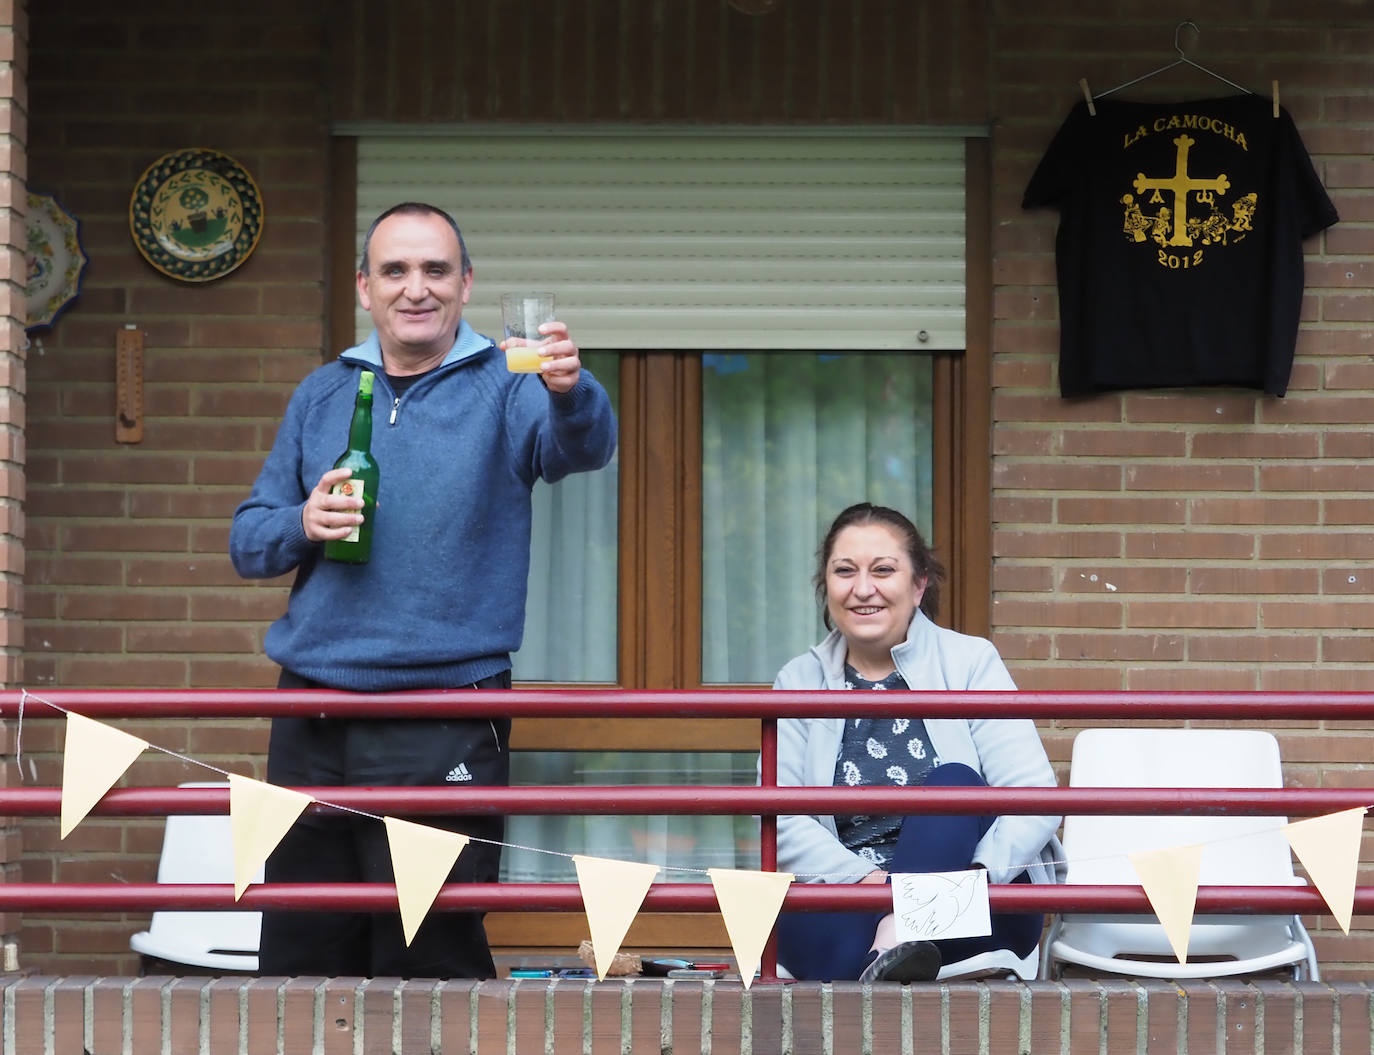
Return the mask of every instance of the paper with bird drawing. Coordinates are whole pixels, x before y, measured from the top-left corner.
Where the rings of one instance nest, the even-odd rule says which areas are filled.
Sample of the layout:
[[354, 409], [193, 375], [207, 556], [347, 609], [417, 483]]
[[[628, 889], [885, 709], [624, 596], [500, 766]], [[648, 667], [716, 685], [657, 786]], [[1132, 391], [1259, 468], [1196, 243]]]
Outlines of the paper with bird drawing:
[[891, 877], [896, 933], [898, 941], [932, 940], [991, 935], [987, 874], [982, 868], [964, 871], [924, 873], [893, 873]]

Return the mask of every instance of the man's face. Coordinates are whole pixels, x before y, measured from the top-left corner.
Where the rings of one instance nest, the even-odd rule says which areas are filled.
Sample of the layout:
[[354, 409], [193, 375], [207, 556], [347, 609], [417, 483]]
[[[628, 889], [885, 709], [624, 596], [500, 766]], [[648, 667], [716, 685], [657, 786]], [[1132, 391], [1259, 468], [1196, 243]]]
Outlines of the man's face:
[[472, 285], [472, 273], [462, 271], [460, 244], [451, 227], [441, 216], [430, 214], [396, 214], [381, 222], [373, 232], [368, 249], [369, 272], [356, 275], [360, 305], [371, 314], [385, 355], [398, 359], [400, 365], [431, 365], [427, 360], [441, 358], [453, 344]]

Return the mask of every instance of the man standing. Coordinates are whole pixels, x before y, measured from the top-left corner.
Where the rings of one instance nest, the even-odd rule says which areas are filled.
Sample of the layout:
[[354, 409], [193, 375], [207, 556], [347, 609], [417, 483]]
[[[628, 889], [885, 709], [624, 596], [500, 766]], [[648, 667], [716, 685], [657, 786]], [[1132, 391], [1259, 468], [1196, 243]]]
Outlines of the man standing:
[[[544, 324], [541, 374], [509, 374], [494, 343], [461, 319], [473, 286], [473, 270], [459, 229], [450, 215], [430, 205], [403, 202], [380, 215], [368, 231], [356, 280], [359, 300], [376, 327], [367, 340], [312, 372], [298, 386], [250, 496], [235, 512], [228, 546], [235, 569], [246, 578], [272, 578], [296, 571], [287, 611], [266, 632], [265, 652], [281, 666], [280, 688], [322, 687], [362, 692], [511, 686], [510, 658], [523, 637], [534, 481], [603, 467], [615, 453], [616, 425], [607, 394], [580, 362], [578, 349], [561, 321]], [[510, 719], [425, 720], [277, 718], [272, 725], [267, 777], [278, 786], [507, 784]], [[262, 974], [491, 978], [495, 973], [480, 913], [431, 912], [407, 948], [398, 913], [265, 912], [260, 957]], [[326, 810], [302, 816], [266, 863], [267, 882], [390, 882], [393, 878], [384, 825], [369, 818]], [[360, 566], [324, 560], [324, 541], [345, 537], [360, 520], [361, 499], [333, 492], [350, 471], [331, 468], [347, 439], [360, 371], [376, 373], [376, 416], [371, 450], [382, 471], [370, 559]], [[454, 883], [497, 880], [503, 818], [420, 818], [473, 836], [449, 877]]]

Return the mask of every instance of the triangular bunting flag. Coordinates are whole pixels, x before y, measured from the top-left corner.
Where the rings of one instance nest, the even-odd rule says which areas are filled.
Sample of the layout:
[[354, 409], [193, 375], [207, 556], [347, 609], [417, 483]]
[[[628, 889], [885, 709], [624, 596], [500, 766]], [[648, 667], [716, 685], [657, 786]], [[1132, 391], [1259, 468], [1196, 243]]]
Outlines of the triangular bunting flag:
[[598, 979], [603, 980], [659, 869], [656, 865], [573, 855], [591, 935]]
[[1352, 913], [1364, 818], [1366, 807], [1356, 807], [1350, 809], [1285, 825], [1283, 831], [1292, 849], [1302, 863], [1343, 932], [1348, 934]]
[[1135, 869], [1153, 909], [1163, 927], [1180, 964], [1186, 964], [1188, 944], [1195, 904], [1203, 845], [1196, 844], [1128, 854], [1129, 860]]
[[409, 946], [461, 852], [469, 844], [468, 836], [391, 817], [384, 817], [395, 879], [405, 941]]
[[712, 882], [745, 988], [749, 988], [760, 963], [763, 948], [773, 928], [786, 893], [794, 877], [789, 873], [750, 871], [709, 868], [708, 873]]
[[258, 870], [307, 806], [314, 800], [306, 794], [230, 773], [230, 807], [234, 868], [234, 896], [236, 901], [253, 881]]
[[60, 808], [60, 838], [64, 839], [87, 815], [103, 796], [122, 776], [136, 758], [149, 746], [147, 742], [115, 728], [68, 711], [66, 723], [63, 765], [63, 784]]

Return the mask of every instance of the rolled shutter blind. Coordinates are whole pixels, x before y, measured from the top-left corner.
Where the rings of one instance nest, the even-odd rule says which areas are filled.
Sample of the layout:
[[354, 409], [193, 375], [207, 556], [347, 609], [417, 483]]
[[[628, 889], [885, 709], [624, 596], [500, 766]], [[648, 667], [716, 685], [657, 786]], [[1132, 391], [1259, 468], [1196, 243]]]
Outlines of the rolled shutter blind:
[[[884, 130], [531, 130], [527, 127], [420, 135], [364, 134], [358, 140], [357, 250], [374, 216], [402, 200], [423, 200], [448, 210], [462, 227], [477, 278], [465, 317], [481, 332], [500, 337], [498, 294], [511, 289], [549, 289], [558, 295], [558, 314], [587, 349], [955, 350], [964, 348], [964, 140]], [[370, 318], [358, 311], [358, 334], [370, 332]]]

